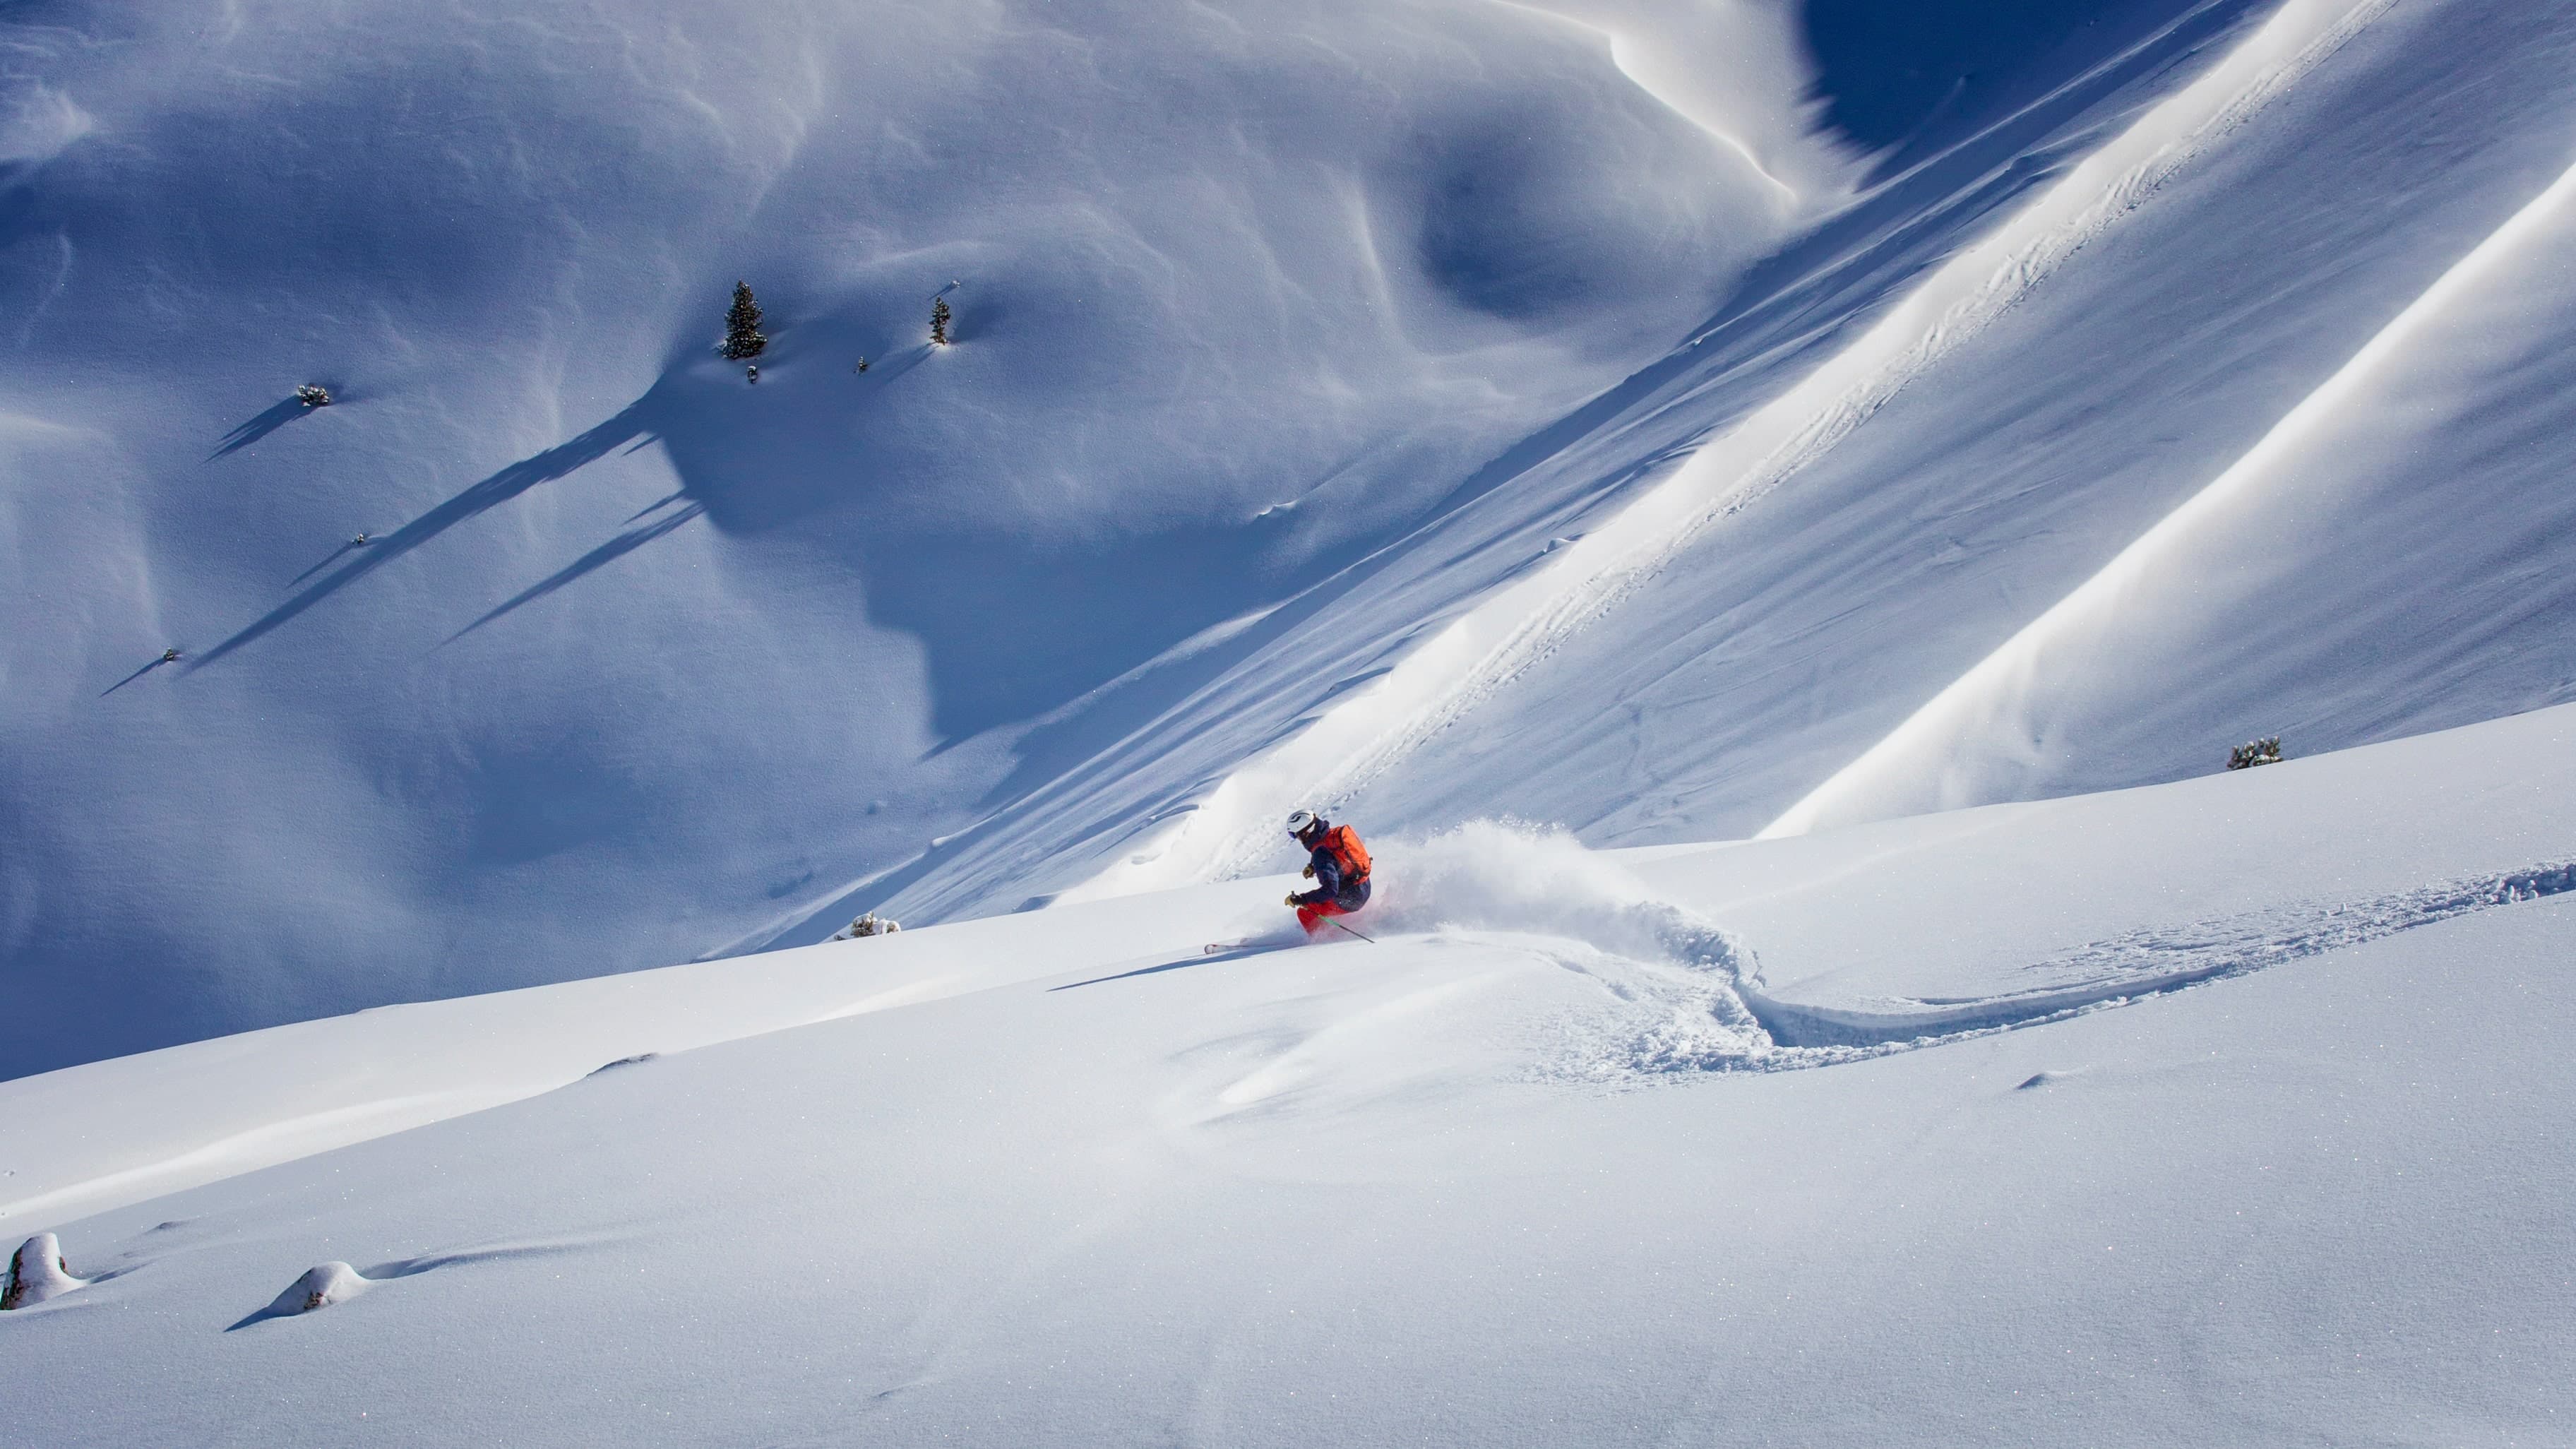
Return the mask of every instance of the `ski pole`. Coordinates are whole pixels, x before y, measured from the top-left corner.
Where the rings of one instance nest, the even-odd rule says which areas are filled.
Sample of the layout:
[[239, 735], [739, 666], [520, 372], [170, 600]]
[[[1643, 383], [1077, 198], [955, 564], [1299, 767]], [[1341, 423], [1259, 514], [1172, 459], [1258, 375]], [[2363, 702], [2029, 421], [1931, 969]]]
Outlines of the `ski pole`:
[[1340, 929], [1370, 944], [1374, 944], [1374, 940], [1346, 925], [1336, 918], [1326, 917], [1325, 919]]

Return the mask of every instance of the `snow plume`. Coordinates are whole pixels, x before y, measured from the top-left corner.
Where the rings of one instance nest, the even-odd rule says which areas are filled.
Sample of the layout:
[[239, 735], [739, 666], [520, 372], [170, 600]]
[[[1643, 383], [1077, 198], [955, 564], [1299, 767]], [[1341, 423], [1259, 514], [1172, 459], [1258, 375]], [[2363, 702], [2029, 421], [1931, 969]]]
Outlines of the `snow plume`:
[[1377, 854], [1369, 916], [1385, 933], [1492, 931], [1568, 937], [1623, 956], [1692, 965], [1733, 974], [1742, 947], [1716, 927], [1653, 897], [1643, 885], [1609, 859], [1594, 853], [1561, 828], [1506, 820], [1475, 820], [1416, 843], [1393, 841]]
[[1569, 1025], [1576, 1076], [1809, 1065], [1789, 1060], [1746, 1004], [1745, 991], [1759, 979], [1755, 956], [1743, 942], [1712, 921], [1652, 894], [1642, 883], [1559, 828], [1478, 819], [1417, 843], [1393, 842], [1377, 856], [1374, 902], [1358, 923], [1373, 934], [1509, 934], [1549, 938], [1548, 952], [1561, 965], [1599, 983], [1609, 1013]]

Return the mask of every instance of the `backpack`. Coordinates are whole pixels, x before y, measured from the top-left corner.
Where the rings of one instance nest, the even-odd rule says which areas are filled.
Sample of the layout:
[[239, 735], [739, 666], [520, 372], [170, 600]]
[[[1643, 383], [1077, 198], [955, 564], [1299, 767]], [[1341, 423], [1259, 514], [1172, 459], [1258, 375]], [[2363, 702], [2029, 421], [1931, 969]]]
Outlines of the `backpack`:
[[1348, 824], [1332, 827], [1322, 842], [1322, 848], [1332, 853], [1346, 883], [1366, 882], [1369, 878], [1371, 863], [1369, 853]]

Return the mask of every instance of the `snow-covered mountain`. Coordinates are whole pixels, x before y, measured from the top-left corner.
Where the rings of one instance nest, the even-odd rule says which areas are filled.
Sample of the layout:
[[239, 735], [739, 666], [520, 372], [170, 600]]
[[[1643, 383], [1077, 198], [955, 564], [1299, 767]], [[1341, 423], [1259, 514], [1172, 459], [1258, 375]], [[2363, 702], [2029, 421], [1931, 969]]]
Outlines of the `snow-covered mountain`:
[[[1277, 865], [1272, 816], [1316, 799], [1419, 834], [1499, 812], [1565, 824], [1596, 845], [1689, 840], [2197, 774], [2241, 737], [2282, 731], [2296, 754], [2567, 699], [2563, 365], [2567, 38], [2557, 9], [2448, 3], [1884, 7], [1450, 1], [1399, 6], [786, 6], [743, 17], [677, 9], [38, 5], [8, 17], [0, 280], [20, 357], [0, 378], [8, 453], [5, 838], [6, 1061], [19, 1072], [327, 1012], [819, 939], [862, 908], [943, 920]], [[710, 349], [732, 280], [756, 281], [774, 340], [755, 387]], [[932, 295], [955, 308], [958, 346], [926, 345]]]
[[[1400, 532], [1499, 450], [1649, 360], [1846, 185], [1849, 149], [1804, 129], [1792, 27], [1769, 11], [1683, 40], [1764, 74], [1737, 135], [1717, 137], [1624, 74], [1599, 29], [1537, 10], [1462, 1], [1188, 9], [1109, 4], [683, 6], [35, 5], [6, 16], [0, 299], [17, 351], [0, 385], [8, 461], [6, 979], [26, 1004], [0, 1031], [0, 1056], [20, 1070], [379, 1002], [650, 965], [711, 950], [979, 819], [1023, 772], [1062, 769], [1032, 725], [1179, 642], [1271, 605]], [[774, 340], [755, 390], [710, 351], [734, 280], [755, 282]], [[925, 343], [937, 293], [956, 314], [954, 349]]]
[[[2576, 6], [2472, 0], [1345, 0], [455, 4], [34, 1], [0, 27], [0, 909], [0, 1441], [39, 1443], [2555, 1443], [2576, 1346], [2565, 1274], [2575, 833]], [[1379, 859], [1363, 938], [1307, 943], [1283, 919], [1291, 806], [1357, 821]], [[766, 309], [756, 377], [715, 348], [738, 279]], [[2223, 772], [2230, 746], [2277, 734], [2287, 762]], [[863, 909], [908, 929], [825, 943]]]

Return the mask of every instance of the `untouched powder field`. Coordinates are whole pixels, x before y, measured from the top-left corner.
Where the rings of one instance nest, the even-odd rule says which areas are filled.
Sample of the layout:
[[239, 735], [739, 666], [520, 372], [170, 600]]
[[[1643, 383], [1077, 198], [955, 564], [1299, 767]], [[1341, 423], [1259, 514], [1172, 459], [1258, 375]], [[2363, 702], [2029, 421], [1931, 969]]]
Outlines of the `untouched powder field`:
[[[2561, 709], [2237, 775], [1724, 846], [1593, 854], [1564, 836], [1489, 824], [1384, 849], [1375, 941], [1287, 945], [1257, 881], [336, 1019], [73, 1069], [0, 1087], [7, 1158], [103, 1170], [109, 1128], [190, 1101], [238, 1156], [174, 1196], [116, 1181], [44, 1184], [58, 1208], [12, 1203], [9, 1237], [53, 1230], [76, 1286], [0, 1320], [0, 1390], [31, 1443], [896, 1442], [1480, 1443], [2551, 1442], [2569, 1404], [2571, 1167], [2552, 1144], [2576, 1126], [2564, 969], [2576, 943], [2576, 710]], [[262, 1169], [242, 1138], [360, 1104], [349, 1064], [380, 1060], [439, 1120]], [[1253, 943], [1210, 955], [1187, 940], [1248, 926]]]

